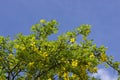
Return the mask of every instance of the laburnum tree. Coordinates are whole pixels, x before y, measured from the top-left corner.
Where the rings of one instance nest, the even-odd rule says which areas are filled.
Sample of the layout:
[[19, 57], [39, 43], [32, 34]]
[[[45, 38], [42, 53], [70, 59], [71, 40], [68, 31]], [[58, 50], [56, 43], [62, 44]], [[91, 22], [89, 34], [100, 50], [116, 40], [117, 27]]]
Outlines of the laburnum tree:
[[[120, 63], [116, 61], [117, 62], [113, 62], [113, 59], [109, 56], [106, 55], [106, 49], [103, 45], [98, 47], [96, 44], [94, 44], [92, 39], [88, 39], [88, 36], [91, 31], [90, 28], [91, 26], [87, 24], [82, 25], [78, 27], [71, 31], [69, 31], [58, 36], [56, 40], [49, 40], [50, 35], [57, 33], [58, 29], [58, 22], [55, 20], [47, 21], [42, 19], [40, 22], [32, 26], [31, 29], [32, 33], [28, 35], [24, 35], [21, 33], [16, 35], [14, 39], [10, 39], [10, 37], [6, 37], [0, 36], [0, 80], [55, 80], [53, 79], [60, 80], [98, 80], [92, 76], [90, 75], [97, 72], [98, 68], [97, 68], [99, 64], [103, 64], [104, 63], [116, 70], [119, 75], [120, 71], [119, 66]], [[77, 38], [80, 37], [82, 38]]]

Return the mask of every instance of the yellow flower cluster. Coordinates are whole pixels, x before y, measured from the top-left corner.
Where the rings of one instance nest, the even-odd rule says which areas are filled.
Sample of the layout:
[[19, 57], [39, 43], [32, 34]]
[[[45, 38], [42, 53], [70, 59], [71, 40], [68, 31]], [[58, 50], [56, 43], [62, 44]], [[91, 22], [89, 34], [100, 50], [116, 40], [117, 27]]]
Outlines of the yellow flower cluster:
[[22, 51], [26, 49], [24, 45], [20, 44], [22, 45], [17, 44], [13, 46], [17, 49], [23, 50]]
[[40, 23], [45, 23], [47, 21], [43, 19], [42, 20], [41, 18]]
[[92, 73], [96, 73], [98, 70], [98, 68], [96, 67], [91, 68], [90, 66], [89, 71]]
[[93, 70], [94, 73], [96, 73], [98, 69], [97, 67], [94, 67]]
[[52, 80], [50, 77], [48, 80]]
[[101, 61], [105, 62], [106, 60], [107, 62], [107, 57], [105, 53], [101, 53]]
[[34, 63], [35, 62], [30, 62], [29, 65], [33, 65]]
[[30, 45], [33, 47], [35, 47], [35, 42], [32, 42]]
[[30, 40], [31, 42], [34, 41], [35, 41], [35, 37], [33, 36]]
[[70, 63], [70, 62], [65, 60], [64, 62], [66, 63]]
[[31, 44], [30, 44], [34, 51], [37, 52], [38, 52], [38, 48], [36, 46], [35, 37], [32, 37], [30, 41], [31, 41]]
[[89, 68], [91, 66], [91, 62], [88, 62], [87, 65], [84, 66], [87, 68]]
[[73, 67], [77, 67], [78, 63], [78, 60], [72, 60], [72, 65]]
[[75, 38], [71, 38], [70, 41], [72, 43], [76, 42], [75, 41]]
[[28, 66], [31, 67], [33, 67], [34, 63], [35, 62], [29, 62]]
[[36, 42], [35, 44], [35, 38], [33, 36], [30, 41], [31, 41], [31, 45], [30, 43], [31, 47], [35, 47], [36, 45], [35, 46]]
[[44, 57], [44, 58], [48, 56], [48, 53], [46, 52], [39, 51], [38, 54]]
[[64, 72], [63, 76], [64, 78], [64, 80], [69, 80], [69, 72]]
[[95, 57], [93, 53], [88, 57], [93, 58]]
[[72, 74], [71, 78], [72, 77], [74, 79], [75, 79], [77, 75], [76, 74]]
[[45, 51], [43, 54], [44, 57], [47, 57], [48, 55], [47, 51], [46, 53]]

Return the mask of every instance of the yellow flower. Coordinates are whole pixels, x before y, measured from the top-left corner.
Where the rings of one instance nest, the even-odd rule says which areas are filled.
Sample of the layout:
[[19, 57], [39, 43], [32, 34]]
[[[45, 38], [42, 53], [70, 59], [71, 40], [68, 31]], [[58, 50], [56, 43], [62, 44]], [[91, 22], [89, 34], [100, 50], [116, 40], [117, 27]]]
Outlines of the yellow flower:
[[71, 77], [74, 79], [77, 75], [75, 74], [74, 73]]
[[75, 41], [75, 38], [71, 38], [70, 41], [72, 43], [76, 42]]
[[41, 18], [40, 23], [45, 23], [47, 21], [43, 19], [42, 20]]
[[94, 73], [97, 72], [98, 68], [96, 67], [94, 67], [93, 70]]
[[64, 78], [64, 80], [69, 80], [69, 78]]
[[52, 22], [56, 23], [56, 20], [52, 20]]
[[50, 77], [48, 80], [52, 80]]
[[25, 46], [23, 44], [19, 45], [17, 44], [13, 46], [17, 49], [24, 50], [25, 50]]
[[107, 62], [107, 57], [105, 53], [102, 53], [101, 56], [101, 61], [105, 62], [106, 60]]
[[65, 71], [63, 75], [65, 77], [67, 77], [68, 75]]
[[64, 78], [64, 80], [69, 80], [69, 72], [64, 72], [63, 76]]
[[94, 54], [92, 54], [88, 57], [93, 58], [95, 57]]
[[86, 65], [84, 66], [87, 68], [90, 66]]
[[88, 62], [88, 66], [91, 66], [91, 62]]
[[78, 65], [78, 61], [77, 60], [73, 61], [75, 60], [72, 61], [72, 66], [75, 67]]
[[48, 55], [47, 52], [44, 52], [43, 55], [45, 57], [49, 56]]
[[28, 66], [29, 64], [29, 67], [32, 67], [34, 64], [34, 62], [29, 62]]
[[32, 42], [30, 45], [33, 47], [35, 47], [35, 42]]

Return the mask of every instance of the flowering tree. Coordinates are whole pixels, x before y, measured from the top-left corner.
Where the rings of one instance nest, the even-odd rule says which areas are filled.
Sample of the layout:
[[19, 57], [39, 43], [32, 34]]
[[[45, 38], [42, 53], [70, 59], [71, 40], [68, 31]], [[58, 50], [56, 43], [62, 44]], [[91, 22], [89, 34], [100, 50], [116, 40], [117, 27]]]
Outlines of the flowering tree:
[[[37, 24], [36, 24], [31, 27], [32, 34], [29, 35], [17, 34], [14, 40], [12, 40], [8, 37], [6, 37], [0, 36], [0, 80], [48, 80], [52, 80], [56, 77], [62, 80], [95, 80], [95, 78], [90, 76], [90, 74], [95, 73], [96, 73], [98, 69], [97, 66], [100, 64], [105, 63], [119, 72], [119, 62], [113, 62], [112, 58], [106, 55], [106, 49], [103, 45], [99, 47], [96, 46], [96, 44], [92, 44], [93, 40], [89, 40], [87, 37], [91, 31], [90, 30], [90, 25], [82, 25], [76, 28], [72, 31], [69, 31], [59, 36], [58, 36], [56, 40], [49, 40], [48, 37], [52, 34], [57, 33], [58, 29], [58, 24], [55, 19], [50, 21], [40, 20], [41, 21]], [[80, 40], [76, 39], [79, 35], [82, 39]]]

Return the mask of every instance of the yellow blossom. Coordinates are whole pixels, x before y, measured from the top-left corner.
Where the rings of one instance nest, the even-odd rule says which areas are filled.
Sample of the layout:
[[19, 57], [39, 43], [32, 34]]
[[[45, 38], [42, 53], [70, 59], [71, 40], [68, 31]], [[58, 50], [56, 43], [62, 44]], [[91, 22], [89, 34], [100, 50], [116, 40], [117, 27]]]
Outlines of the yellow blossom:
[[63, 76], [64, 78], [64, 80], [69, 80], [69, 72], [64, 72]]
[[87, 68], [90, 66], [86, 65], [84, 66]]
[[34, 63], [35, 62], [29, 62], [29, 65], [28, 63], [29, 67], [33, 67]]
[[50, 77], [48, 80], [52, 80]]
[[107, 62], [107, 57], [105, 53], [102, 53], [101, 56], [101, 61], [105, 62], [106, 60]]
[[75, 60], [72, 61], [72, 66], [75, 67], [78, 65], [78, 61], [77, 60], [73, 61]]
[[32, 42], [30, 45], [33, 47], [35, 47], [35, 42]]
[[88, 66], [92, 65], [91, 64], [91, 62], [88, 62]]
[[92, 54], [88, 57], [93, 58], [95, 57], [94, 54]]
[[98, 68], [96, 67], [94, 67], [93, 70], [94, 73], [97, 72]]
[[76, 42], [75, 41], [75, 38], [71, 38], [70, 41], [72, 43]]
[[46, 53], [45, 51], [43, 54], [44, 57], [47, 57], [48, 55], [47, 51]]
[[45, 23], [47, 21], [43, 19], [42, 20], [41, 18], [40, 23]]
[[63, 77], [67, 77], [68, 76], [67, 72], [64, 72]]
[[71, 77], [74, 79], [77, 75], [75, 74], [74, 73]]
[[69, 78], [64, 78], [64, 80], [69, 80]]

